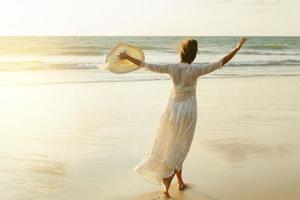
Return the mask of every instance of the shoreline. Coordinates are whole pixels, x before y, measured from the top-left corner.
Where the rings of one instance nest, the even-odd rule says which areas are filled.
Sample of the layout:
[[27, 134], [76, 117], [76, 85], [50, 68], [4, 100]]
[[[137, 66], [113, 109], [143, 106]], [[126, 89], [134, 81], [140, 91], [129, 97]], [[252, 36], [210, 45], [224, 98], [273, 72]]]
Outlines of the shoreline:
[[[105, 79], [107, 80], [79, 80], [82, 79], [94, 79], [88, 76], [94, 76], [93, 72], [94, 73], [99, 71], [97, 70], [38, 70], [33, 71], [10, 71], [0, 72], [0, 77], [11, 73], [10, 81], [6, 78], [2, 81], [3, 83], [0, 82], [0, 87], [18, 87], [52, 85], [61, 85], [92, 84], [96, 84], [100, 83], [104, 84], [117, 83], [144, 82], [167, 81], [171, 80], [169, 76], [165, 75], [156, 75], [152, 73], [146, 73], [141, 75], [146, 77], [143, 79], [126, 79], [126, 73], [125, 75], [112, 75], [114, 76], [113, 80]], [[207, 75], [199, 78], [199, 80], [218, 79], [238, 79], [261, 78], [272, 78], [295, 77], [300, 77], [300, 74], [259, 74], [241, 75], [235, 74], [231, 75], [221, 74]], [[69, 73], [72, 75], [76, 80], [65, 81], [64, 76]], [[18, 80], [20, 75], [26, 75], [30, 78], [23, 80]], [[50, 80], [48, 76], [54, 76], [58, 76], [57, 81]], [[86, 73], [81, 77], [77, 79], [76, 74], [81, 74], [82, 72]], [[115, 77], [125, 78], [125, 79], [114, 79]], [[139, 73], [134, 74], [138, 77], [141, 74]], [[36, 80], [36, 75], [41, 76]], [[43, 79], [48, 80], [48, 82], [43, 82]], [[106, 74], [100, 74], [105, 75]]]

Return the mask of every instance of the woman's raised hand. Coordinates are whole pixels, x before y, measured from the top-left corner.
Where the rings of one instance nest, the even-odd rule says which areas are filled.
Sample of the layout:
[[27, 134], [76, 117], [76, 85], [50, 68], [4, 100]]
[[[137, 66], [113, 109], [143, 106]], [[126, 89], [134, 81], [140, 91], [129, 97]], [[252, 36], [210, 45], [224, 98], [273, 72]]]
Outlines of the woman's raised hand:
[[238, 49], [241, 49], [248, 39], [249, 38], [243, 37], [241, 37], [239, 42], [237, 46]]
[[245, 37], [241, 37], [239, 42], [236, 47], [236, 48], [233, 49], [229, 54], [224, 57], [223, 58], [223, 65], [224, 65], [229, 62], [242, 47], [248, 39], [248, 38]]

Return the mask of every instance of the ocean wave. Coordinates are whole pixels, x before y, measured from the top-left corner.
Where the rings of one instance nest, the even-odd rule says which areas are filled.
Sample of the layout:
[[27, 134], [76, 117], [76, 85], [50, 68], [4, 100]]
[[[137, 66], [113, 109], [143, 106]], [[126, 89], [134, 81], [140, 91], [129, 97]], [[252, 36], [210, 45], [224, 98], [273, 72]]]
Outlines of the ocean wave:
[[[64, 55], [69, 56], [88, 56], [107, 55], [109, 51], [114, 47], [112, 46], [103, 46], [92, 45], [90, 46], [65, 46], [54, 48], [43, 49], [37, 48], [29, 48], [8, 49], [10, 48], [2, 49], [0, 47], [0, 55], [31, 55], [54, 56]], [[247, 46], [239, 53], [246, 55], [296, 55], [296, 56], [300, 55], [300, 48], [294, 48], [282, 46], [254, 45], [256, 46]], [[177, 48], [166, 47], [151, 45], [139, 45], [138, 47], [142, 49], [146, 52], [167, 53], [172, 53], [177, 54]], [[221, 54], [225, 52], [231, 48], [222, 46], [217, 48], [204, 48], [202, 47], [198, 49], [199, 54], [208, 54], [212, 55], [217, 54]]]
[[256, 51], [250, 50], [243, 50], [239, 52], [239, 54], [248, 55], [268, 55], [272, 56], [272, 55], [276, 56], [274, 55], [283, 56], [296, 56], [300, 55], [300, 51], [296, 52], [297, 51], [292, 52], [276, 51], [264, 51], [254, 50]]
[[291, 49], [292, 47], [286, 44], [281, 44], [276, 43], [272, 44], [249, 44], [246, 46], [246, 50], [247, 48], [252, 49], [263, 49], [278, 50]]
[[[248, 46], [240, 52], [240, 54], [249, 55], [293, 55], [297, 56], [300, 55], [300, 49], [290, 48], [292, 47], [276, 46], [268, 46], [261, 45], [263, 46]], [[70, 48], [63, 50], [58, 50], [53, 52], [52, 54], [59, 55], [72, 55], [76, 56], [97, 55], [105, 55], [110, 51], [112, 47], [107, 47], [107, 48], [92, 46], [93, 47], [74, 48]], [[138, 46], [138, 47], [142, 49], [146, 52], [148, 51], [160, 53], [173, 53], [177, 54], [178, 50], [175, 48], [164, 47], [158, 46], [142, 45]], [[208, 54], [212, 55], [217, 54], [221, 54], [227, 51], [225, 47], [221, 47], [217, 48], [199, 48], [198, 51], [199, 54]]]
[[109, 52], [107, 51], [100, 51], [100, 50], [98, 51], [94, 50], [92, 51], [88, 50], [90, 51], [86, 51], [80, 50], [76, 51], [72, 50], [74, 51], [69, 51], [59, 52], [52, 55], [60, 55], [65, 56], [63, 55], [70, 56], [96, 56], [105, 55]]
[[[0, 52], [0, 54], [4, 55], [15, 56], [25, 56], [29, 55], [29, 56], [33, 55], [42, 56], [102, 56], [107, 55], [110, 50], [111, 49], [99, 49], [101, 50], [95, 49], [72, 49], [70, 50], [66, 50], [42, 52], [41, 51], [31, 52], [26, 51], [22, 52]], [[280, 55], [293, 56], [299, 56], [300, 54], [300, 50], [298, 51], [292, 51], [288, 52], [282, 51], [272, 51], [250, 50], [244, 50], [243, 48], [243, 50], [239, 52], [239, 54], [246, 55], [272, 55], [277, 56], [275, 55], [282, 56]], [[178, 54], [177, 50], [175, 49], [154, 49], [150, 50], [148, 49], [144, 49], [145, 53], [149, 52], [161, 54]], [[203, 54], [214, 55], [225, 54], [223, 53], [227, 51], [225, 50], [206, 50], [200, 49], [198, 52], [199, 55]]]
[[286, 60], [272, 61], [260, 61], [242, 62], [231, 62], [226, 66], [298, 66], [296, 65], [300, 66], [300, 60], [292, 59], [284, 59]]
[[138, 47], [144, 50], [153, 50], [162, 51], [166, 50], [166, 51], [170, 50], [172, 51], [176, 50], [175, 48], [167, 47], [168, 46], [154, 45], [138, 45]]
[[[25, 70], [84, 70], [99, 69], [103, 71], [105, 71], [100, 66], [104, 64], [103, 63], [97, 62], [86, 62], [78, 63], [74, 62], [70, 63], [45, 63], [37, 61], [33, 61], [35, 62], [0, 62], [0, 71], [4, 71]], [[286, 60], [270, 61], [250, 61], [234, 62], [234, 61], [227, 64], [226, 65], [226, 66], [233, 67], [241, 67], [245, 66], [245, 67], [268, 66], [300, 66], [300, 60], [294, 59], [284, 59]], [[205, 62], [197, 62], [199, 63], [194, 63], [194, 65], [206, 65], [210, 63]], [[160, 63], [163, 64], [165, 63]]]
[[34, 62], [1, 62], [0, 65], [0, 71], [7, 71], [26, 70], [74, 70], [84, 70], [97, 69], [101, 65], [98, 63], [45, 63], [37, 61], [32, 61]]
[[108, 54], [109, 50], [110, 49], [88, 49], [82, 48], [84, 49], [53, 49], [41, 50], [37, 49], [23, 50], [1, 50], [0, 48], [0, 55], [9, 56], [65, 56], [63, 55], [70, 56], [91, 56], [104, 55]]

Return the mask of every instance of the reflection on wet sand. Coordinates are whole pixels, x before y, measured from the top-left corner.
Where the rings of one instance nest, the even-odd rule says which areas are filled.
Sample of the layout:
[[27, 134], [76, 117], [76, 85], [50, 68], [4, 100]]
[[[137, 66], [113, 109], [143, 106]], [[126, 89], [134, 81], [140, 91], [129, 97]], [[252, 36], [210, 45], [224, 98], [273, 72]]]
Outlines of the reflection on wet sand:
[[204, 144], [207, 149], [216, 153], [226, 160], [232, 162], [236, 162], [248, 160], [252, 157], [266, 157], [281, 156], [285, 156], [289, 153], [289, 149], [288, 144], [283, 143], [279, 144], [268, 144], [256, 141], [252, 139], [239, 138], [235, 137], [231, 137], [227, 138], [215, 139], [205, 141]]

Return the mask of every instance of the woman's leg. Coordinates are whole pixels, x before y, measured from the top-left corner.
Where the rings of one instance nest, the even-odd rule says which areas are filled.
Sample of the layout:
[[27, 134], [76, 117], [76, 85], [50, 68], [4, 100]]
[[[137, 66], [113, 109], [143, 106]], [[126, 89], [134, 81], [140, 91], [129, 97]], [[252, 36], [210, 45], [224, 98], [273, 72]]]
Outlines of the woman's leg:
[[176, 174], [179, 185], [185, 184], [184, 183], [182, 177], [182, 170], [178, 170], [177, 172], [176, 170]]
[[173, 175], [168, 178], [163, 178], [163, 182], [165, 187], [164, 192], [164, 193], [166, 197], [170, 197], [169, 190], [169, 188], [171, 184], [172, 180], [175, 175], [176, 171], [174, 171]]
[[176, 172], [176, 174], [179, 186], [179, 190], [184, 190], [187, 186], [187, 184], [185, 184], [182, 178], [182, 169], [174, 172]]

